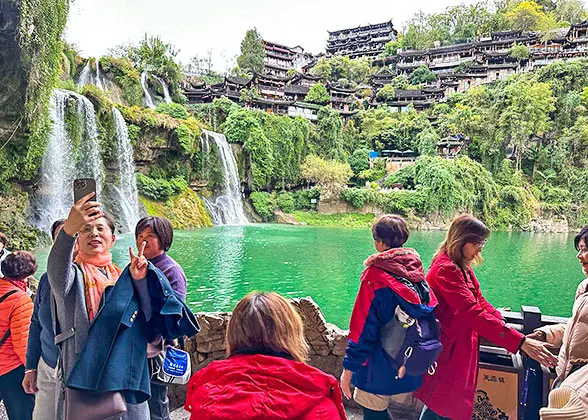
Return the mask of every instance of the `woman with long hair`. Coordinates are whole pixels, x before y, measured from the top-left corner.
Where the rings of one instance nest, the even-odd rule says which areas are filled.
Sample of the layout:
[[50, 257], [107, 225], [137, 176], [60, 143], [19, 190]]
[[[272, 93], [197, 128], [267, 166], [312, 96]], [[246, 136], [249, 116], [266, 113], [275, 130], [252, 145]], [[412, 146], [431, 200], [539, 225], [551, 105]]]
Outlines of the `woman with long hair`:
[[305, 340], [302, 320], [292, 305], [277, 293], [252, 293], [238, 303], [229, 322], [226, 334], [228, 359], [214, 362], [194, 374], [188, 386], [185, 408], [190, 412], [192, 420], [218, 420], [222, 419], [243, 420], [281, 419], [320, 420], [346, 419], [341, 393], [336, 378], [304, 363], [308, 357], [308, 346]]
[[524, 335], [508, 326], [499, 311], [484, 298], [472, 267], [482, 261], [481, 253], [490, 233], [484, 223], [470, 215], [464, 214], [455, 218], [450, 227], [446, 238], [439, 247], [426, 278], [439, 301], [435, 313], [441, 325], [441, 341], [444, 347], [438, 359], [436, 372], [432, 375], [425, 375], [423, 383], [415, 394], [426, 406], [421, 415], [421, 420], [449, 419], [454, 420], [470, 420], [472, 416], [474, 395], [477, 382], [478, 362], [478, 341], [480, 335], [513, 353], [522, 350], [530, 356], [546, 366], [553, 366], [557, 360], [541, 342], [531, 339], [525, 339]]

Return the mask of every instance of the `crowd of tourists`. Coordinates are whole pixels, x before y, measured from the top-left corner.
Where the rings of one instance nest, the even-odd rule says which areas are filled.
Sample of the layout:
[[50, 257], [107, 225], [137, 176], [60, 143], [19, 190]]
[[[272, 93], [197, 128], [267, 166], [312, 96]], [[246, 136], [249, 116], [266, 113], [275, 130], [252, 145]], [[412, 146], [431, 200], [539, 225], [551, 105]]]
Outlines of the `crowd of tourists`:
[[[420, 420], [471, 420], [478, 373], [479, 336], [483, 337], [513, 353], [521, 352], [547, 367], [556, 369], [557, 377], [549, 396], [549, 406], [541, 409], [541, 419], [588, 420], [588, 278], [578, 286], [572, 315], [567, 324], [543, 327], [526, 336], [507, 324], [501, 311], [493, 307], [483, 296], [473, 268], [482, 261], [481, 253], [490, 233], [483, 222], [467, 214], [455, 217], [426, 274], [418, 252], [404, 246], [410, 236], [406, 223], [399, 215], [382, 215], [371, 228], [376, 252], [366, 260], [350, 322], [348, 342], [340, 380], [309, 365], [309, 349], [301, 317], [289, 301], [275, 293], [250, 293], [234, 309], [226, 330], [227, 359], [214, 362], [190, 376], [182, 357], [183, 338], [199, 333], [198, 321], [184, 302], [187, 289], [185, 272], [167, 253], [173, 242], [173, 225], [163, 217], [142, 218], [135, 228], [136, 250], [129, 248], [130, 263], [123, 270], [114, 263], [110, 251], [116, 240], [115, 222], [93, 198], [93, 192], [72, 205], [67, 219], [55, 221], [51, 228], [53, 243], [47, 262], [47, 272], [41, 275], [33, 302], [29, 285], [38, 268], [35, 256], [27, 251], [9, 250], [9, 238], [0, 232], [0, 397], [11, 420], [38, 420], [169, 419], [168, 383], [188, 383], [185, 406], [193, 420], [248, 419], [346, 419], [342, 398], [353, 399], [363, 408], [364, 420], [393, 419], [388, 409], [390, 402], [407, 402], [417, 397], [424, 405]], [[588, 225], [573, 239], [584, 274], [588, 277]], [[553, 354], [552, 348], [560, 347], [559, 357]]]

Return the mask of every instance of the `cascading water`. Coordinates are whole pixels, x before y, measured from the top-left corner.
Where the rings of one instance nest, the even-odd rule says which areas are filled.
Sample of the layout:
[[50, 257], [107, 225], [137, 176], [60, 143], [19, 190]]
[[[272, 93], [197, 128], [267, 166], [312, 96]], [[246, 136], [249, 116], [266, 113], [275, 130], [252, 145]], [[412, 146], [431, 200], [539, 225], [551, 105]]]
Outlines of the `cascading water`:
[[171, 103], [173, 102], [169, 93], [169, 90], [167, 85], [164, 80], [160, 78], [157, 76], [153, 75], [153, 77], [157, 80], [158, 80], [161, 85], [164, 95], [164, 101], [167, 103]]
[[97, 195], [100, 196], [102, 184], [102, 161], [100, 153], [100, 147], [99, 143], [95, 109], [91, 101], [84, 96], [78, 94], [73, 92], [68, 93], [78, 99], [78, 117], [80, 121], [84, 118], [85, 124], [85, 136], [81, 143], [76, 167], [78, 178], [94, 178], [96, 182]]
[[90, 79], [91, 77], [91, 72], [90, 61], [89, 59], [80, 74], [80, 75], [78, 83], [78, 87], [80, 90], [83, 86], [91, 83]]
[[95, 58], [96, 72], [95, 84], [100, 90], [104, 90], [104, 84], [101, 77], [100, 72], [100, 60], [97, 56], [97, 58]]
[[52, 128], [49, 134], [49, 140], [47, 150], [42, 164], [40, 185], [36, 193], [37, 199], [33, 206], [34, 224], [47, 232], [55, 219], [67, 217], [69, 210], [73, 203], [73, 190], [72, 183], [76, 176], [75, 164], [73, 160], [73, 149], [72, 142], [67, 133], [65, 126], [65, 120], [66, 102], [71, 92], [56, 89], [51, 93], [50, 104], [50, 116], [53, 122]]
[[218, 150], [219, 157], [224, 171], [224, 181], [223, 189], [220, 194], [214, 199], [204, 199], [204, 202], [212, 218], [215, 225], [240, 225], [248, 223], [243, 206], [242, 197], [236, 162], [230, 146], [223, 134], [203, 130], [201, 141], [203, 154], [210, 152], [210, 141], [214, 142]]
[[147, 80], [147, 74], [144, 70], [141, 75], [141, 80], [140, 78], [142, 88], [144, 93], [144, 102], [146, 106], [152, 109], [155, 109], [156, 107], [150, 94], [148, 89]]
[[139, 214], [138, 195], [136, 182], [135, 167], [133, 155], [133, 149], [129, 137], [126, 123], [121, 113], [117, 108], [113, 108], [113, 115], [116, 128], [119, 175], [119, 186], [114, 187], [119, 196], [119, 201], [128, 231], [133, 232], [136, 224], [139, 220]]

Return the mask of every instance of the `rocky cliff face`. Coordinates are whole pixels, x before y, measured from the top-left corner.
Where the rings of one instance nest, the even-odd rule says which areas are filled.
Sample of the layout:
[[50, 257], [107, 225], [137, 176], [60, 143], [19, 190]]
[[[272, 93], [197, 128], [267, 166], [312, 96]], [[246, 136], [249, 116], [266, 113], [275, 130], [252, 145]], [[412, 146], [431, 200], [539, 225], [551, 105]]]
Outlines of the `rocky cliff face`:
[[11, 0], [0, 0], [0, 84], [1, 88], [0, 99], [0, 140], [0, 146], [12, 135], [23, 136], [23, 124], [18, 124], [23, 111], [26, 88], [26, 74], [21, 61], [21, 51], [18, 42], [18, 28], [20, 11], [17, 2]]

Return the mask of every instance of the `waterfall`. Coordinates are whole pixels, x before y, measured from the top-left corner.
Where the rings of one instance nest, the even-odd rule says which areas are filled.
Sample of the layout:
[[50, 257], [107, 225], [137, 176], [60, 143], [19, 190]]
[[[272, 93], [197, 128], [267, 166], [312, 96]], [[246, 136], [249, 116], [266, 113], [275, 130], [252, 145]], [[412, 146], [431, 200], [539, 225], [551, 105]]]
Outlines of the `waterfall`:
[[78, 88], [80, 89], [85, 85], [89, 84], [90, 82], [90, 72], [91, 74], [90, 60], [88, 60], [85, 65], [82, 71], [81, 71], [78, 83]]
[[114, 187], [119, 196], [119, 201], [128, 231], [133, 232], [136, 224], [139, 220], [139, 213], [138, 196], [135, 171], [135, 165], [133, 155], [133, 149], [129, 137], [126, 123], [121, 113], [117, 108], [113, 108], [113, 115], [116, 127], [119, 177], [119, 187]]
[[214, 225], [240, 225], [248, 223], [243, 207], [242, 197], [236, 162], [230, 146], [223, 134], [203, 130], [201, 141], [202, 143], [202, 151], [210, 152], [210, 141], [214, 142], [217, 147], [224, 174], [223, 191], [214, 199], [204, 199], [205, 204], [212, 217]]
[[171, 103], [173, 102], [170, 96], [169, 91], [167, 85], [164, 80], [155, 75], [152, 76], [157, 80], [158, 80], [161, 85], [162, 89], [164, 93], [164, 101], [167, 103]]
[[55, 219], [67, 217], [69, 210], [73, 203], [73, 188], [72, 184], [75, 177], [75, 164], [73, 160], [73, 148], [71, 140], [68, 136], [65, 126], [65, 114], [66, 102], [70, 92], [56, 89], [51, 93], [50, 104], [50, 116], [53, 122], [49, 137], [47, 150], [42, 163], [40, 184], [36, 193], [37, 199], [33, 206], [34, 224], [47, 232]]
[[102, 161], [100, 153], [100, 146], [98, 136], [98, 130], [95, 110], [91, 101], [84, 96], [70, 91], [70, 94], [78, 99], [78, 117], [80, 122], [85, 121], [85, 134], [81, 143], [76, 167], [78, 178], [94, 178], [96, 182], [97, 195], [100, 196], [102, 184]]
[[104, 90], [104, 84], [102, 81], [100, 73], [100, 60], [99, 58], [95, 58], [96, 72], [95, 84], [100, 90]]
[[144, 70], [141, 75], [141, 80], [140, 78], [142, 88], [144, 93], [144, 102], [147, 107], [153, 109], [157, 108], [156, 107], [150, 94], [148, 89], [147, 78], [147, 74]]

